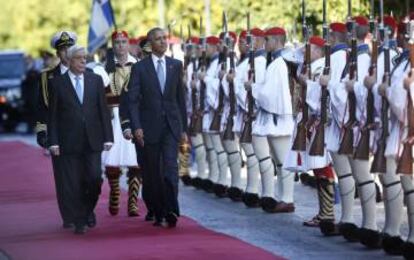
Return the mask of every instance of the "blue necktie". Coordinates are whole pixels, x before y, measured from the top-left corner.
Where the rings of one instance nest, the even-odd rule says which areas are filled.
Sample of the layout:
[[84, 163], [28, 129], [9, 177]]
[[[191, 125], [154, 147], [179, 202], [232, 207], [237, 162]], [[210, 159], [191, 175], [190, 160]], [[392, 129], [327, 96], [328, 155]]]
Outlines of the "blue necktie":
[[75, 90], [79, 100], [82, 105], [83, 102], [83, 90], [80, 82], [81, 78], [78, 76], [76, 76], [75, 79]]
[[163, 61], [162, 59], [159, 59], [157, 63], [157, 75], [160, 85], [162, 94], [163, 92], [164, 94], [165, 82], [164, 74], [163, 63], [162, 65]]

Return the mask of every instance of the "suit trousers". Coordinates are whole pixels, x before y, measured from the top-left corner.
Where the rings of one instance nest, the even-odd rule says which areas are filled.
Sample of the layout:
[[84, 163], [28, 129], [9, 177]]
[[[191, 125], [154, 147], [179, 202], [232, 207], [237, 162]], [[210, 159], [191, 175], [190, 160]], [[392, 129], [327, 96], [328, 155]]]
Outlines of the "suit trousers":
[[178, 152], [178, 141], [175, 137], [165, 117], [163, 124], [160, 138], [158, 142], [154, 143], [145, 143], [143, 150], [143, 188], [146, 194], [150, 204], [154, 211], [156, 218], [161, 219], [171, 212], [179, 216], [178, 193], [178, 164], [177, 160]]
[[74, 223], [75, 220], [70, 209], [70, 205], [71, 201], [66, 197], [69, 195], [67, 190], [65, 190], [65, 180], [64, 176], [65, 176], [60, 170], [59, 163], [62, 161], [61, 156], [52, 156], [52, 163], [54, 175], [55, 186], [57, 201], [59, 209], [60, 214], [64, 223], [68, 224], [70, 223]]
[[59, 161], [59, 163], [55, 165], [57, 170], [55, 175], [59, 175], [62, 181], [61, 191], [65, 194], [64, 199], [64, 205], [67, 206], [69, 214], [73, 217], [74, 222], [77, 226], [86, 224], [88, 218], [93, 212], [99, 198], [101, 191], [102, 180], [101, 163], [101, 152], [92, 151], [86, 144], [83, 153], [71, 154], [62, 154], [54, 159]]

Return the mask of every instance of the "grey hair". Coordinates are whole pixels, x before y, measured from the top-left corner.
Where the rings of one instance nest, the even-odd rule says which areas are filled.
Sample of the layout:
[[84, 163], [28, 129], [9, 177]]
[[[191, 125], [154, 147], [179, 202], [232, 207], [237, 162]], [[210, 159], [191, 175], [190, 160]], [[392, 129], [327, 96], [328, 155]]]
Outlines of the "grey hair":
[[155, 27], [151, 29], [147, 32], [147, 39], [150, 41], [152, 41], [153, 38], [155, 33], [159, 31], [163, 31], [165, 30], [159, 27]]
[[85, 47], [84, 47], [76, 44], [72, 46], [67, 49], [67, 54], [66, 52], [67, 57], [69, 60], [73, 58], [76, 54], [76, 53], [80, 52], [84, 52], [86, 55], [86, 51]]

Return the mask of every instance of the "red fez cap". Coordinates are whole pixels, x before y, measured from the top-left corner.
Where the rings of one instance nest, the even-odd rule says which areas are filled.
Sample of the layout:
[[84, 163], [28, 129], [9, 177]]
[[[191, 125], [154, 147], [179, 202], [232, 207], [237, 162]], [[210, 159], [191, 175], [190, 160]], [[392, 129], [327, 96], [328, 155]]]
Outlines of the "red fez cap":
[[343, 23], [337, 22], [335, 22], [330, 24], [330, 29], [334, 32], [346, 33], [347, 31], [346, 25]]
[[286, 31], [283, 28], [279, 27], [275, 27], [271, 28], [265, 31], [265, 35], [267, 36], [271, 36], [286, 35]]
[[391, 16], [384, 16], [383, 21], [384, 21], [384, 25], [387, 26], [391, 27], [392, 30], [395, 30], [397, 28], [397, 24], [395, 19]]
[[310, 45], [311, 44], [312, 44], [316, 45], [320, 47], [323, 47], [325, 43], [324, 39], [318, 36], [313, 36], [309, 38]]
[[247, 31], [246, 30], [242, 30], [239, 35], [239, 41], [241, 39], [245, 39], [247, 35]]
[[358, 16], [354, 17], [354, 19], [357, 25], [362, 26], [368, 26], [369, 21], [368, 20], [366, 17], [362, 16]]
[[411, 12], [409, 16], [409, 20], [414, 20], [414, 12]]
[[129, 44], [135, 45], [139, 44], [139, 39], [137, 38], [130, 38], [129, 40]]
[[[228, 32], [229, 38], [230, 36], [235, 43], [237, 40], [237, 34], [235, 32], [230, 31]], [[219, 36], [220, 39], [224, 39], [224, 32], [221, 32]]]
[[122, 37], [129, 38], [128, 33], [125, 31], [114, 31], [112, 34], [111, 38], [113, 39], [111, 40], [114, 40], [119, 37]]
[[265, 35], [264, 31], [260, 30], [262, 29], [256, 28], [254, 28], [250, 30], [251, 35], [253, 35], [255, 37], [265, 37]]
[[193, 36], [191, 37], [188, 39], [187, 38], [187, 43], [195, 44], [199, 44], [200, 42], [200, 41], [199, 37]]
[[218, 37], [214, 36], [210, 36], [206, 38], [206, 43], [212, 45], [216, 45], [220, 43], [220, 39]]

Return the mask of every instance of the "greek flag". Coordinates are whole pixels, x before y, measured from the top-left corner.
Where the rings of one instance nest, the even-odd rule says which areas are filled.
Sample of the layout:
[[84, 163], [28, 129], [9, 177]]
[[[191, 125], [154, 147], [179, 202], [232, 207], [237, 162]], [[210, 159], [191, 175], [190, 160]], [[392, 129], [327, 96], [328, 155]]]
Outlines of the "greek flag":
[[93, 53], [107, 41], [106, 37], [111, 31], [111, 27], [115, 26], [115, 22], [113, 14], [112, 6], [111, 5], [110, 0], [93, 0], [89, 31], [88, 36], [88, 52]]

